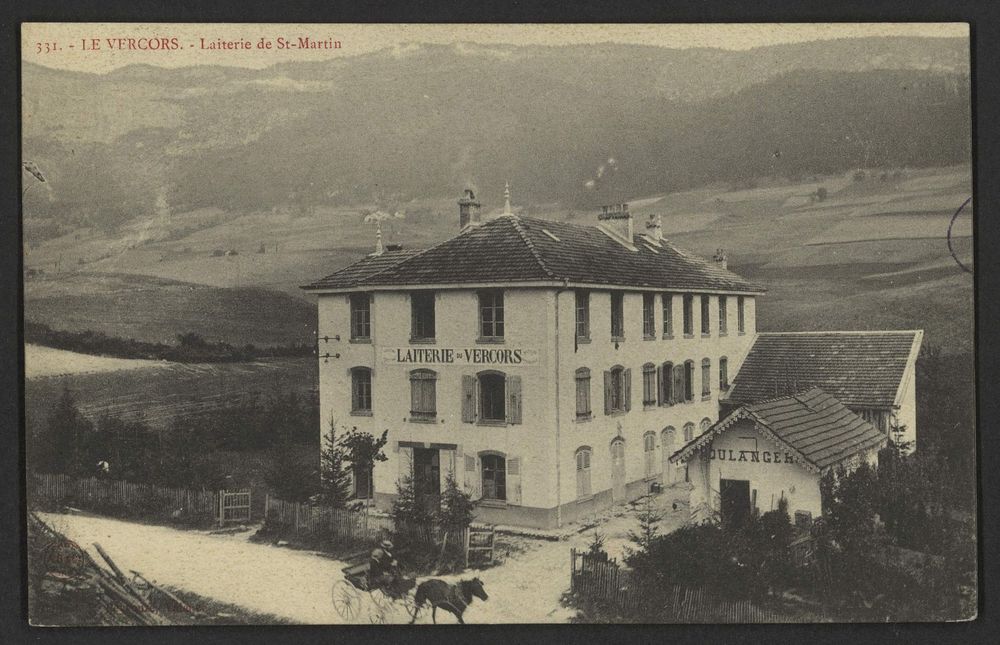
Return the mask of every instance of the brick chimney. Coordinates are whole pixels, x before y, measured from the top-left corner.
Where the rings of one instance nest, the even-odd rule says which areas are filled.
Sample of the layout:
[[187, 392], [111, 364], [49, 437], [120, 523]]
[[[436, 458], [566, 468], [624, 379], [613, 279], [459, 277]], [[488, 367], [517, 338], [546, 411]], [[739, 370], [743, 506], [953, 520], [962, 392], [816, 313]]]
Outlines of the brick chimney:
[[662, 230], [662, 219], [659, 214], [655, 215], [650, 214], [646, 226], [646, 235], [658, 243], [663, 239]]
[[470, 188], [466, 188], [462, 198], [458, 200], [460, 219], [460, 230], [471, 224], [479, 222], [481, 205]]
[[629, 244], [633, 244], [634, 227], [633, 220], [628, 208], [628, 203], [622, 203], [603, 206], [602, 211], [598, 216], [598, 220], [610, 231], [627, 241]]
[[719, 248], [714, 255], [713, 258], [717, 265], [724, 270], [727, 270], [727, 255], [724, 249]]

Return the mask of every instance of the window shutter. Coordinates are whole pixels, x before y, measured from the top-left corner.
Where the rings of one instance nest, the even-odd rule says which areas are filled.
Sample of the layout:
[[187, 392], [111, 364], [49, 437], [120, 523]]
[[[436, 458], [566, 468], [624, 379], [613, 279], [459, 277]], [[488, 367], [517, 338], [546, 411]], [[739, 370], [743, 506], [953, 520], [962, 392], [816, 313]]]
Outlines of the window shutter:
[[509, 403], [506, 410], [508, 423], [515, 424], [522, 424], [522, 399], [521, 376], [512, 375], [507, 377], [507, 384], [506, 382], [507, 394]]
[[462, 421], [466, 423], [473, 423], [476, 421], [475, 414], [475, 377], [468, 375], [462, 375]]
[[413, 473], [413, 449], [410, 447], [400, 447], [398, 454], [398, 480], [401, 486], [408, 478], [412, 481]]
[[517, 505], [521, 505], [521, 494], [520, 457], [507, 458], [506, 465], [506, 492], [508, 504]]
[[626, 368], [623, 373], [624, 384], [623, 385], [624, 410], [628, 412], [631, 408], [632, 389], [631, 388], [631, 368]]
[[465, 463], [465, 489], [474, 501], [481, 497], [481, 477], [479, 473], [479, 460], [477, 456], [466, 454], [464, 459]]
[[663, 394], [663, 373], [662, 366], [658, 365], [656, 368], [656, 399], [657, 405], [664, 405]]
[[604, 414], [607, 415], [611, 414], [611, 407], [612, 395], [611, 386], [612, 380], [610, 371], [604, 371]]
[[672, 397], [672, 402], [676, 403], [684, 401], [686, 398], [684, 390], [684, 364], [674, 365], [673, 371], [674, 373], [674, 379]]

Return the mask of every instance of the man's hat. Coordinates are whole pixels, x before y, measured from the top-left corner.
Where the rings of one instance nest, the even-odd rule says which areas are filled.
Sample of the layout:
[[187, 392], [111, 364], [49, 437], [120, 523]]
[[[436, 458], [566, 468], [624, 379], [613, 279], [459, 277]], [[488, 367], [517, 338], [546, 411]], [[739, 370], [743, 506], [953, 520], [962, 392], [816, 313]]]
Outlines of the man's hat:
[[383, 549], [390, 550], [393, 548], [393, 544], [390, 540], [386, 539], [381, 542], [380, 545]]

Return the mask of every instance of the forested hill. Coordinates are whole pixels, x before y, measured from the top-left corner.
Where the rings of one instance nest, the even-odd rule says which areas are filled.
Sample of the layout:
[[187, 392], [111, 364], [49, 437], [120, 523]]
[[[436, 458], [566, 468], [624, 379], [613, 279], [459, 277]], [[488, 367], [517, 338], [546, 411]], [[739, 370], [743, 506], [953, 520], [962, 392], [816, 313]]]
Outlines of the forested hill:
[[102, 76], [24, 65], [24, 155], [42, 167], [50, 181], [33, 199], [26, 216], [114, 228], [126, 220], [208, 207], [245, 211], [310, 205], [403, 204], [412, 198], [454, 195], [467, 185], [497, 196], [507, 178], [517, 187], [520, 204], [558, 202], [581, 208], [632, 196], [676, 190], [714, 181], [740, 183], [761, 175], [797, 176], [859, 167], [943, 165], [967, 161], [971, 152], [967, 42], [959, 39], [873, 38], [814, 42], [737, 51], [609, 45], [554, 47], [411, 46], [323, 63], [287, 63], [260, 70], [206, 66], [177, 69], [130, 66]]

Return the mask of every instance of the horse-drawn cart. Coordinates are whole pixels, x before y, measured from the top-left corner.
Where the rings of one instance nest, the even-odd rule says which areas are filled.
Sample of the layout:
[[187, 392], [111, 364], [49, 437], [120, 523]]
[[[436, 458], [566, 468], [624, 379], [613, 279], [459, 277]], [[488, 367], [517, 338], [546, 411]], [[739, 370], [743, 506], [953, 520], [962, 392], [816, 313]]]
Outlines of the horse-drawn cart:
[[371, 587], [369, 581], [369, 572], [370, 564], [365, 554], [361, 554], [361, 560], [342, 569], [345, 578], [336, 582], [333, 587], [333, 602], [335, 610], [346, 622], [355, 623], [360, 622], [366, 617], [372, 624], [384, 624], [396, 605], [402, 605], [410, 617], [414, 616], [415, 609], [413, 597], [409, 592], [415, 587], [415, 579], [399, 575], [395, 576], [390, 584]]

